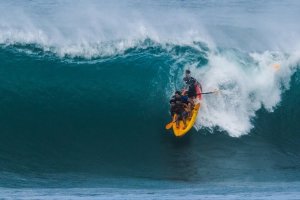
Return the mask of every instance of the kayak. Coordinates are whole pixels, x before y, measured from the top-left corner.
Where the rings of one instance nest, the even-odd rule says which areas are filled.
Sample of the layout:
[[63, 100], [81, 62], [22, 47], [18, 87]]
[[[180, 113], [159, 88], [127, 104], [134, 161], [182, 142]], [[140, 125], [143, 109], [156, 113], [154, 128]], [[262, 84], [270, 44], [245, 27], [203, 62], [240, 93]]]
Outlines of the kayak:
[[[201, 92], [202, 92], [200, 87], [197, 84], [195, 87], [197, 93], [197, 97], [195, 101], [196, 101], [194, 108], [191, 115], [191, 118], [186, 120], [186, 128], [184, 128], [184, 125], [182, 120], [180, 120], [179, 125], [178, 129], [175, 122], [174, 124], [173, 122], [173, 131], [175, 136], [177, 137], [181, 137], [188, 133], [188, 132], [194, 125], [197, 118], [197, 116], [201, 106], [200, 102], [202, 98]], [[174, 120], [175, 118], [177, 116], [174, 116]]]

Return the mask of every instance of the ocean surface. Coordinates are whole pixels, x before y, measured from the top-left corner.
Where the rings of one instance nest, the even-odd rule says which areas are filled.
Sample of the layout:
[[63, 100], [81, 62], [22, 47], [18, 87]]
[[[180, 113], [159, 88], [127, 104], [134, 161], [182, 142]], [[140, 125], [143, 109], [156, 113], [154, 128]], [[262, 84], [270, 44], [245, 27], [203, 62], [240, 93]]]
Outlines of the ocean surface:
[[[300, 0], [258, 0], [254, 1], [238, 0], [217, 1], [197, 0], [158, 0], [154, 1], [128, 0], [123, 1], [69, 0], [40, 1], [36, 0], [2, 0], [0, 7], [0, 199], [7, 199], [300, 199], [300, 25]], [[169, 99], [174, 91], [182, 88], [183, 72], [189, 68], [193, 75], [202, 85], [204, 92], [220, 89], [218, 94], [204, 95], [203, 103], [194, 128], [184, 138], [175, 138], [171, 131], [165, 130], [165, 125], [170, 122]]]

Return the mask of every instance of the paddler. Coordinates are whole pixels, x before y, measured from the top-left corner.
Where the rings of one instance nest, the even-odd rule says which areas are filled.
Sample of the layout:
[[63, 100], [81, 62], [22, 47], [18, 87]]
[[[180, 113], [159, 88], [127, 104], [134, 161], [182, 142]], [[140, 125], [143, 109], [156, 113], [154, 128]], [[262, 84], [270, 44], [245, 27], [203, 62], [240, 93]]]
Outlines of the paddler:
[[192, 99], [190, 98], [188, 98], [187, 92], [186, 90], [183, 94], [179, 91], [176, 91], [174, 97], [173, 95], [170, 101], [170, 104], [172, 100], [174, 102], [179, 101], [184, 104], [185, 110], [187, 114], [188, 118], [191, 118], [193, 107], [194, 109], [194, 103]]
[[194, 102], [192, 98], [188, 98], [188, 93], [189, 92], [185, 91], [182, 96], [182, 98], [181, 98], [183, 103], [187, 105], [186, 110], [188, 114], [188, 115], [189, 120], [192, 116], [192, 112], [194, 108]]
[[176, 100], [182, 101], [183, 99], [182, 100], [182, 95], [180, 91], [176, 91], [174, 95], [172, 96], [171, 100], [178, 101]]
[[176, 127], [179, 128], [179, 124], [180, 120], [182, 120], [184, 125], [183, 129], [187, 128], [186, 127], [186, 120], [188, 113], [186, 111], [187, 105], [183, 103], [178, 99], [177, 100], [173, 99], [170, 100], [171, 108], [171, 114], [173, 117], [176, 113], [176, 116], [174, 120], [176, 121]]
[[185, 76], [183, 80], [186, 84], [186, 88], [188, 97], [191, 98], [196, 98], [197, 96], [196, 87], [195, 89], [196, 85], [199, 85], [200, 89], [202, 90], [201, 84], [194, 78], [191, 76], [191, 72], [190, 70], [186, 70], [185, 72]]

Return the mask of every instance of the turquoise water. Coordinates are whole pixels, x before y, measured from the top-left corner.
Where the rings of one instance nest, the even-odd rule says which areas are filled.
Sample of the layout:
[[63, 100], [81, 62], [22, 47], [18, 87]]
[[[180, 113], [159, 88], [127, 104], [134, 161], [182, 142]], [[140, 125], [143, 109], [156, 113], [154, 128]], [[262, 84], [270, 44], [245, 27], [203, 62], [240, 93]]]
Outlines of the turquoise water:
[[[300, 116], [299, 70], [298, 31], [297, 20], [299, 3], [295, 1], [250, 2], [242, 1], [211, 2], [205, 1], [128, 1], [121, 3], [114, 2], [110, 3], [91, 1], [54, 1], [50, 3], [34, 1], [14, 1], [0, 2], [1, 18], [0, 25], [0, 197], [5, 198], [94, 199], [161, 199], [197, 199], [201, 198], [218, 199], [297, 199], [300, 179], [300, 140], [298, 120]], [[168, 101], [173, 92], [182, 86], [183, 73], [184, 69], [190, 69], [195, 77], [202, 85], [205, 92], [218, 88], [221, 92], [215, 95], [206, 95], [194, 129], [183, 138], [178, 139], [163, 128], [170, 121]], [[280, 65], [279, 71], [274, 68], [276, 64]]]

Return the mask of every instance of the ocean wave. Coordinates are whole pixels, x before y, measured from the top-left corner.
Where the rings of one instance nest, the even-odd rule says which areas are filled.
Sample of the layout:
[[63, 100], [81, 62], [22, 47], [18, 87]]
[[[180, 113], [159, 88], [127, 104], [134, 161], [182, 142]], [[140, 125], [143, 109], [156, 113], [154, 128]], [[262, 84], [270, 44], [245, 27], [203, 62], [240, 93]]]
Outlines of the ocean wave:
[[[160, 44], [147, 38], [146, 40], [137, 42], [137, 44], [117, 50], [114, 46], [111, 51], [103, 53], [103, 49], [110, 49], [110, 47], [94, 44], [96, 47], [82, 53], [84, 48], [80, 47], [78, 52], [67, 53], [62, 55], [58, 55], [56, 50], [51, 48], [46, 51], [44, 48], [34, 44], [30, 45], [26, 45], [18, 44], [2, 46], [4, 50], [8, 48], [18, 53], [22, 52], [26, 54], [42, 57], [48, 56], [55, 57], [64, 62], [82, 64], [91, 64], [111, 62], [115, 59], [120, 59], [124, 62], [130, 62], [140, 57], [145, 57], [141, 65], [146, 62], [153, 62], [154, 57], [161, 57], [164, 61], [170, 65], [163, 65], [161, 70], [169, 72], [167, 86], [165, 86], [165, 93], [166, 101], [176, 89], [183, 87], [182, 76], [184, 69], [190, 69], [195, 77], [202, 85], [205, 92], [220, 89], [219, 95], [206, 95], [196, 125], [196, 129], [207, 128], [213, 132], [216, 128], [220, 130], [225, 131], [232, 137], [238, 137], [250, 133], [253, 127], [253, 120], [256, 116], [256, 112], [262, 108], [272, 113], [281, 100], [282, 95], [290, 86], [290, 80], [293, 74], [297, 71], [300, 59], [300, 55], [296, 52], [292, 54], [271, 51], [246, 53], [236, 49], [210, 49], [205, 43], [195, 42], [189, 45]], [[149, 59], [144, 56], [150, 55]]]
[[[148, 7], [140, 6], [136, 1], [130, 1], [120, 4], [104, 4], [93, 1], [79, 2], [73, 5], [70, 1], [56, 2], [50, 5], [33, 1], [28, 7], [6, 2], [0, 3], [0, 10], [2, 14], [0, 21], [0, 43], [3, 50], [11, 49], [14, 51], [44, 57], [50, 55], [64, 61], [89, 64], [111, 61], [117, 57], [127, 62], [128, 57], [134, 58], [145, 57], [141, 65], [153, 62], [153, 57], [160, 57], [164, 61], [158, 68], [162, 71], [168, 73], [167, 81], [163, 83], [165, 88], [165, 99], [169, 98], [174, 90], [182, 87], [182, 76], [183, 70], [188, 68], [192, 70], [193, 74], [202, 84], [205, 91], [209, 91], [219, 87], [221, 91], [219, 95], [206, 95], [196, 126], [199, 130], [202, 126], [211, 130], [219, 129], [225, 131], [231, 136], [238, 137], [249, 133], [253, 127], [252, 121], [256, 116], [256, 112], [262, 108], [272, 112], [281, 101], [282, 95], [289, 87], [290, 78], [298, 68], [300, 58], [296, 39], [300, 37], [297, 33], [298, 28], [291, 23], [280, 23], [299, 15], [295, 12], [286, 13], [280, 18], [275, 15], [278, 8], [276, 4], [271, 6], [268, 15], [258, 9], [256, 15], [247, 11], [250, 5], [242, 2], [238, 3], [233, 1], [231, 7], [226, 4], [221, 4], [222, 9], [214, 17], [211, 13], [217, 8], [211, 5], [196, 12], [191, 6], [174, 3], [165, 12], [163, 2]], [[281, 29], [291, 30], [283, 32], [276, 30], [278, 24], [270, 23], [270, 27], [265, 27], [258, 23], [254, 26], [252, 22], [261, 20], [270, 21], [275, 17], [282, 26]], [[244, 9], [244, 13], [236, 21], [234, 12], [227, 18], [228, 14], [223, 8], [234, 9], [234, 5]], [[152, 81], [158, 85], [162, 79]], [[280, 66], [279, 70], [275, 69], [274, 65]], [[149, 59], [146, 55], [151, 55]]]

